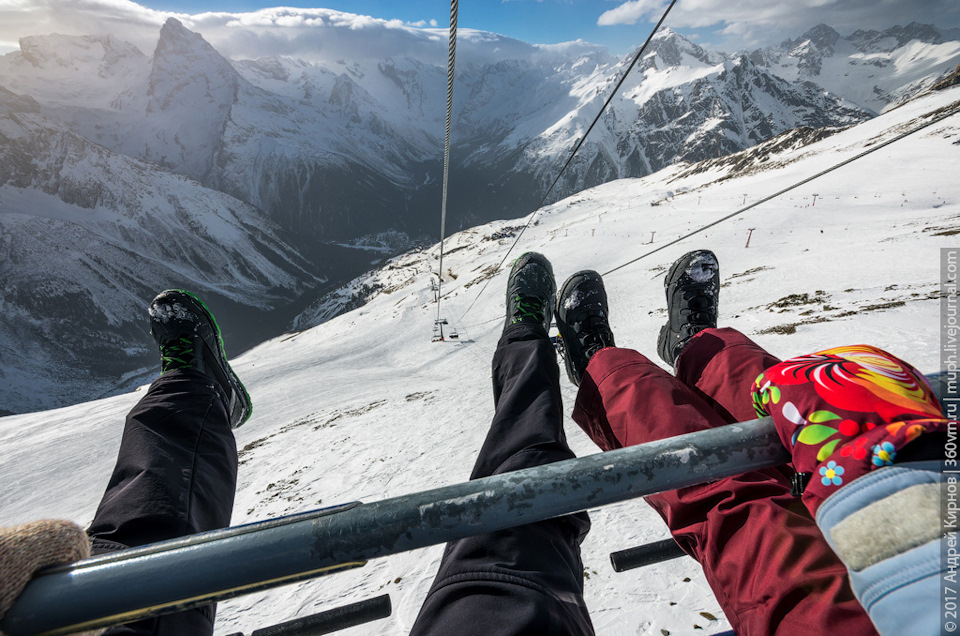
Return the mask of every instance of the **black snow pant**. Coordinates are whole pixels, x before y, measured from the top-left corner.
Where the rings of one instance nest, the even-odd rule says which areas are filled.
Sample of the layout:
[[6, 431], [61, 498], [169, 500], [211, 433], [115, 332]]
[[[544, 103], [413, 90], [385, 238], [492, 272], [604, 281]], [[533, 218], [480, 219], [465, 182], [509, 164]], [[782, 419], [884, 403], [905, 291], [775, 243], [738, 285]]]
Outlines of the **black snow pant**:
[[[225, 527], [230, 523], [237, 478], [237, 450], [222, 392], [207, 376], [192, 370], [168, 372], [153, 383], [144, 397], [127, 416], [116, 466], [88, 533], [92, 539], [94, 555]], [[186, 636], [212, 634], [216, 606], [212, 604], [187, 611], [110, 628], [106, 633], [110, 635], [167, 636], [181, 635]]]
[[[117, 464], [89, 532], [96, 554], [228, 526], [232, 509], [237, 470], [236, 447], [220, 391], [205, 375], [181, 370], [159, 378], [128, 416]], [[589, 529], [588, 515], [582, 513], [452, 542], [447, 546], [439, 571], [413, 629], [414, 635], [517, 635], [590, 634], [594, 632], [583, 599], [583, 574], [579, 546]], [[563, 431], [558, 367], [555, 352], [542, 327], [520, 323], [506, 329], [493, 360], [494, 418], [470, 479], [573, 458]], [[167, 636], [212, 634], [214, 611], [213, 605], [109, 629], [108, 634]]]
[[[451, 542], [447, 545], [437, 574], [411, 633], [417, 636], [530, 635], [593, 634], [593, 628], [583, 598], [583, 571], [579, 546], [591, 526], [586, 512]], [[493, 359], [494, 418], [470, 478], [474, 479], [573, 458], [564, 435], [558, 366], [554, 349], [542, 326], [520, 323], [506, 328]]]

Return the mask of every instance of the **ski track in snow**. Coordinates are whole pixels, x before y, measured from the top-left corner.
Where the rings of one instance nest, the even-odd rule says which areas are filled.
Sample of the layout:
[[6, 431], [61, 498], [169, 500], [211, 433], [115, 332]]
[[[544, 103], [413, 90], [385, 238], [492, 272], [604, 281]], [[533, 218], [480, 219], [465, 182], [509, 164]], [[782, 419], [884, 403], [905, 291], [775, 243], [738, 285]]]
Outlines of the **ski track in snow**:
[[[233, 524], [352, 501], [368, 502], [466, 480], [493, 411], [489, 365], [502, 325], [504, 288], [509, 265], [499, 271], [472, 310], [460, 319], [513, 240], [486, 238], [513, 222], [506, 221], [464, 231], [448, 239], [444, 263], [456, 277], [444, 280], [442, 313], [460, 333], [460, 342], [430, 343], [434, 317], [430, 276], [440, 247], [399, 257], [372, 277], [385, 288], [364, 306], [311, 329], [265, 342], [232, 362], [254, 400], [254, 417], [236, 432], [241, 463]], [[785, 357], [847, 343], [875, 343], [928, 372], [938, 369], [940, 247], [956, 247], [960, 224], [960, 185], [955, 178], [960, 122], [958, 116], [607, 277], [611, 323], [619, 344], [655, 358], [656, 334], [665, 317], [662, 278], [672, 261], [689, 250], [708, 247], [718, 255], [722, 283], [720, 303], [721, 323], [739, 328], [778, 356]], [[905, 106], [790, 155], [795, 161], [777, 169], [714, 182], [724, 175], [722, 168], [678, 178], [685, 168], [676, 166], [646, 178], [616, 181], [567, 198], [541, 211], [513, 256], [535, 249], [552, 260], [558, 282], [580, 269], [607, 270], [860, 151], [875, 137], [960, 98], [958, 87]], [[125, 414], [143, 393], [143, 388], [130, 394], [46, 412], [0, 418], [0, 517], [6, 525], [52, 516], [89, 524], [113, 466]], [[609, 553], [669, 536], [658, 516], [640, 500], [592, 511], [593, 529], [583, 546], [587, 601], [598, 634], [713, 634], [729, 628], [696, 562], [686, 558], [616, 575], [609, 564]], [[372, 561], [361, 569], [220, 603], [216, 634], [252, 630], [384, 593], [392, 596], [393, 616], [341, 633], [392, 635], [408, 633], [438, 566], [442, 546]], [[569, 416], [577, 392], [562, 378], [567, 433], [578, 456], [597, 451]]]

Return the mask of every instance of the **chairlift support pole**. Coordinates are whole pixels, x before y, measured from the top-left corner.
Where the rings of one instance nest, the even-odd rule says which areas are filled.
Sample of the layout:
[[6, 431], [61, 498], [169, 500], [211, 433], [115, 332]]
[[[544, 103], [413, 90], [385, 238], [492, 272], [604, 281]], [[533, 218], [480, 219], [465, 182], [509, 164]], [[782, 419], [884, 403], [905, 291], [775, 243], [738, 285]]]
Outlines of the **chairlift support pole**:
[[[790, 459], [769, 417], [678, 436], [644, 444], [479, 479], [366, 504], [357, 503], [187, 537], [99, 557], [49, 570], [35, 577], [0, 622], [0, 629], [10, 636], [71, 633], [172, 612], [358, 566], [371, 559], [536, 522], [639, 497], [716, 480], [785, 463]], [[956, 392], [948, 393], [948, 373], [927, 376], [940, 399], [957, 400]]]

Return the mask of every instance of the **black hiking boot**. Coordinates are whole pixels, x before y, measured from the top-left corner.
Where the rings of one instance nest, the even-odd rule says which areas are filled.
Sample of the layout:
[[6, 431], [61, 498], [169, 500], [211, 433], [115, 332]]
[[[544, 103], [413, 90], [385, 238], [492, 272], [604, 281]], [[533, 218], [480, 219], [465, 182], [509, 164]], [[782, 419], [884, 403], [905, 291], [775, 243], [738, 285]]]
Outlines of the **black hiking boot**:
[[593, 270], [584, 270], [569, 277], [563, 286], [559, 295], [556, 313], [556, 320], [559, 331], [558, 348], [565, 363], [568, 376], [573, 384], [579, 386], [583, 374], [592, 355], [603, 348], [615, 346], [613, 334], [608, 324], [608, 303], [601, 275]]
[[247, 420], [252, 412], [251, 400], [245, 388], [227, 362], [219, 326], [206, 305], [193, 293], [182, 290], [167, 290], [159, 294], [150, 304], [151, 332], [158, 345], [161, 356], [161, 374], [183, 369], [194, 369], [206, 375], [219, 385], [227, 399], [226, 407], [230, 418], [231, 428], [237, 428]]
[[539, 324], [548, 332], [552, 321], [552, 314], [556, 293], [556, 284], [551, 264], [541, 253], [529, 252], [520, 256], [513, 265], [508, 282], [506, 296], [506, 315], [505, 328], [520, 322]]
[[667, 274], [664, 281], [667, 303], [668, 321], [661, 329], [658, 340], [658, 353], [663, 360], [672, 366], [676, 366], [676, 361], [684, 347], [693, 336], [703, 330], [717, 327], [719, 289], [720, 285], [718, 263], [715, 255], [710, 250], [696, 250], [686, 254], [676, 261]]

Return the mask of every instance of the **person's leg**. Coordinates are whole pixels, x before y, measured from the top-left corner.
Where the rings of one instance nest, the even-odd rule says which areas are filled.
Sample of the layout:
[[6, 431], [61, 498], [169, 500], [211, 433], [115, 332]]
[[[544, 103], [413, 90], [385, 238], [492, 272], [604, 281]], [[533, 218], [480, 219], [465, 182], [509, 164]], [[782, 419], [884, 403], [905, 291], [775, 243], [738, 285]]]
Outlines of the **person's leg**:
[[757, 417], [750, 397], [755, 380], [762, 372], [780, 361], [746, 336], [731, 328], [708, 328], [694, 335], [684, 347], [676, 362], [676, 377], [695, 392], [729, 423], [752, 420]]
[[[646, 497], [666, 522], [678, 544], [701, 563], [710, 584], [737, 634], [820, 634], [834, 628], [849, 629], [855, 634], [873, 633], [871, 625], [846, 584], [845, 571], [827, 547], [802, 504], [790, 495], [786, 480], [778, 470], [756, 471], [706, 484]], [[608, 309], [602, 280], [596, 271], [576, 273], [564, 286], [559, 298], [557, 319], [570, 378], [580, 389], [572, 416], [602, 450], [610, 450], [723, 425], [729, 413], [722, 414], [687, 385], [635, 351], [615, 348], [607, 321]], [[667, 362], [674, 364], [679, 354], [682, 365], [698, 333], [715, 326], [717, 294], [719, 287], [716, 258], [710, 252], [696, 251], [681, 258], [668, 273], [666, 286], [670, 319], [661, 331], [658, 349]], [[745, 343], [730, 347], [730, 354], [748, 349]], [[737, 355], [730, 355], [727, 369], [736, 368]], [[748, 386], [744, 400], [752, 405]]]
[[237, 470], [236, 446], [221, 396], [210, 379], [196, 371], [178, 371], [161, 377], [152, 384], [148, 392], [127, 416], [116, 465], [89, 531], [95, 549], [113, 544], [131, 547], [227, 526], [232, 512]]
[[[741, 636], [753, 634], [824, 634], [839, 631], [849, 635], [875, 633], [872, 624], [850, 590], [845, 571], [798, 499], [790, 494], [788, 482], [778, 470], [755, 471], [709, 483], [650, 496], [645, 499], [658, 511], [681, 547], [700, 562], [708, 580], [735, 631]], [[637, 352], [627, 349], [606, 348], [593, 355], [584, 373], [572, 417], [602, 449], [609, 450], [724, 425], [724, 418], [688, 387]]]
[[[242, 424], [250, 413], [250, 400], [223, 354], [219, 330], [209, 310], [191, 293], [173, 290], [159, 295], [151, 305], [151, 329], [162, 353], [162, 374], [127, 416], [117, 462], [88, 533], [95, 555], [229, 526], [237, 477], [237, 449], [232, 429]], [[107, 635], [200, 635], [212, 633], [216, 606], [212, 605], [110, 628]]]
[[[593, 630], [583, 599], [583, 570], [578, 547], [589, 529], [589, 518], [582, 513], [450, 542], [446, 547], [438, 572], [411, 633], [417, 635], [446, 635], [495, 634], [499, 636], [539, 634], [593, 634]], [[522, 321], [506, 327], [493, 359], [494, 418], [471, 475], [474, 479], [573, 458], [563, 430], [559, 375], [555, 352], [542, 324]]]
[[[94, 519], [89, 529], [94, 555], [229, 526], [237, 475], [237, 451], [223, 399], [210, 379], [196, 371], [178, 371], [160, 377], [127, 417], [116, 465]], [[212, 634], [215, 606], [209, 605], [197, 609], [111, 628], [107, 634]]]
[[743, 335], [731, 329], [718, 329], [720, 281], [719, 264], [715, 254], [708, 250], [693, 250], [675, 261], [664, 278], [667, 319], [658, 336], [658, 353], [661, 359], [675, 368], [677, 377], [695, 392], [729, 423], [755, 419], [751, 398], [752, 384], [763, 370], [779, 361]]

